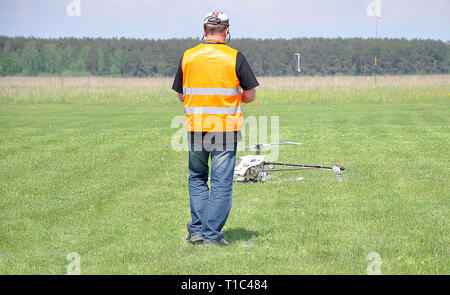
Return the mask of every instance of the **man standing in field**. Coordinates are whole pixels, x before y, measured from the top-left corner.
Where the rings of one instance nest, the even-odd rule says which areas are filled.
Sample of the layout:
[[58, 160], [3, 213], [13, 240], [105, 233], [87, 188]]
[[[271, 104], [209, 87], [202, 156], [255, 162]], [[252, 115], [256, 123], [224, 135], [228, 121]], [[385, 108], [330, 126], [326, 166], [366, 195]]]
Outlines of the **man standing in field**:
[[[231, 209], [232, 198], [233, 175], [236, 156], [237, 142], [241, 140], [241, 131], [243, 123], [242, 102], [249, 103], [255, 99], [255, 87], [259, 85], [243, 54], [225, 44], [226, 38], [229, 33], [229, 19], [224, 13], [215, 11], [206, 16], [204, 20], [204, 34], [206, 42], [185, 51], [179, 65], [172, 89], [178, 92], [179, 100], [184, 103], [185, 119], [189, 148], [189, 187], [191, 216], [192, 220], [187, 224], [188, 234], [187, 240], [192, 243], [204, 242], [205, 245], [227, 245], [222, 230]], [[211, 156], [211, 171], [210, 190], [207, 183], [209, 172], [208, 161]]]

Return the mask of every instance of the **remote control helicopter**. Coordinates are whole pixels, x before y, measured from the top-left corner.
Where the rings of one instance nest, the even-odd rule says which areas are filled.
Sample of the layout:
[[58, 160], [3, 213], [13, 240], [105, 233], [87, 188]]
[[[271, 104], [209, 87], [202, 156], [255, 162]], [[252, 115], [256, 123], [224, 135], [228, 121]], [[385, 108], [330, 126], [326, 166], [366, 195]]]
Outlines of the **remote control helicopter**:
[[235, 181], [238, 182], [256, 182], [260, 183], [265, 182], [270, 179], [269, 173], [278, 172], [296, 171], [305, 170], [331, 170], [335, 175], [340, 183], [343, 181], [342, 173], [345, 169], [342, 165], [342, 161], [334, 166], [310, 165], [300, 164], [280, 163], [276, 162], [266, 161], [264, 155], [261, 155], [261, 151], [263, 147], [275, 145], [301, 145], [301, 143], [291, 142], [280, 142], [278, 143], [274, 143], [258, 144], [248, 147], [250, 149], [256, 149], [255, 154], [242, 156], [237, 159], [234, 171]]

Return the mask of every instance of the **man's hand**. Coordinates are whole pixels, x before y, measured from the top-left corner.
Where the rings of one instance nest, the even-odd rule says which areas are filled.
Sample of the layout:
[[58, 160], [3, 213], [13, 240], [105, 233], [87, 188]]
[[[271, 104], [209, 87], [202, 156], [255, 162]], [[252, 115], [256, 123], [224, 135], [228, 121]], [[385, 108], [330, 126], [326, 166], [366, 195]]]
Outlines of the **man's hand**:
[[256, 96], [256, 91], [254, 87], [253, 89], [247, 90], [243, 90], [242, 101], [242, 102], [247, 103], [249, 103], [255, 100]]
[[184, 102], [184, 95], [182, 93], [178, 93], [178, 97], [180, 101], [180, 102]]

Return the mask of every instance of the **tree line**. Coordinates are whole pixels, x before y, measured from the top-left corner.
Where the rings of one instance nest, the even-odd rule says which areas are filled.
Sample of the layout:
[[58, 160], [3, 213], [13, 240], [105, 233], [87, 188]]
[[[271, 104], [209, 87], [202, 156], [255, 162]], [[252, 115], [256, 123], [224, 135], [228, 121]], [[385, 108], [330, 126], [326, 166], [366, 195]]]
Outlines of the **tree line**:
[[[260, 39], [241, 38], [232, 40], [229, 45], [241, 51], [246, 57], [256, 76], [274, 76], [297, 75], [297, 61], [295, 53], [299, 51], [301, 58], [301, 75], [357, 75], [388, 74], [448, 74], [450, 70], [450, 43], [432, 40], [332, 38]], [[120, 76], [129, 77], [168, 76], [174, 75], [183, 52], [199, 43], [199, 39], [175, 39], [159, 40], [116, 38], [109, 39], [97, 38], [64, 38], [50, 39], [0, 36], [0, 76], [23, 75], [27, 76], [50, 75], [83, 76], [87, 75], [100, 76]]]

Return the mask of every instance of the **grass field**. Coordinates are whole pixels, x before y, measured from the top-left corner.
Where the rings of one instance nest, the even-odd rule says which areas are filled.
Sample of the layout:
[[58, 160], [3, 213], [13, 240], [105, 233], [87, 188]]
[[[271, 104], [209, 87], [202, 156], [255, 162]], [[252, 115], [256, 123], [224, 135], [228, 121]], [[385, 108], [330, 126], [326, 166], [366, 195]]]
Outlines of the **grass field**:
[[69, 262], [65, 256], [72, 251], [81, 254], [81, 274], [365, 274], [369, 263], [366, 256], [373, 251], [381, 255], [381, 274], [450, 274], [450, 193], [449, 180], [450, 76], [410, 76], [406, 77], [378, 77], [376, 87], [373, 78], [362, 77], [282, 78], [261, 78], [258, 90], [258, 105], [246, 105], [243, 112], [247, 116], [280, 116], [280, 140], [303, 142], [302, 147], [285, 147], [280, 152], [279, 160], [296, 163], [332, 165], [339, 161], [345, 162], [344, 182], [338, 183], [332, 173], [327, 171], [304, 171], [294, 175], [305, 177], [304, 181], [275, 181], [262, 184], [235, 184], [233, 207], [224, 231], [230, 246], [221, 248], [188, 245], [185, 240], [189, 211], [187, 152], [172, 151], [171, 139], [176, 130], [170, 128], [173, 117], [183, 114], [182, 106], [170, 88], [172, 79], [44, 78], [0, 78], [0, 274], [65, 274]]

